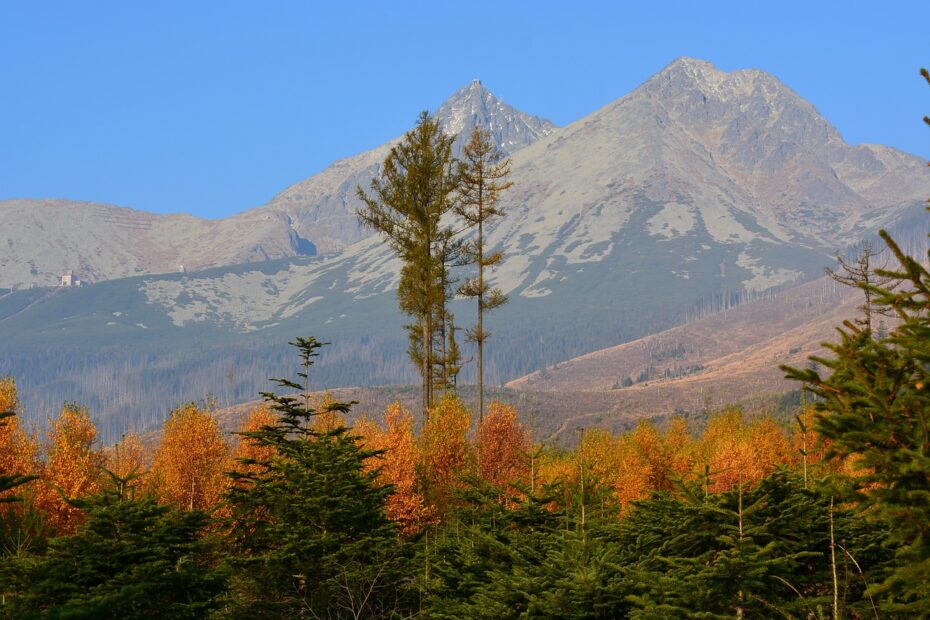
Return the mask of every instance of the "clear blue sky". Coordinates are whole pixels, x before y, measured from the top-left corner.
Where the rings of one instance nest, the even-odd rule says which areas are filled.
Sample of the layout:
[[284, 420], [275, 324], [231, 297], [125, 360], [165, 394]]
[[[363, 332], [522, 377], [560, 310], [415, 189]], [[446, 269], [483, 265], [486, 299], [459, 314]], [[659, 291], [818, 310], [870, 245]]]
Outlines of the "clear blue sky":
[[21, 0], [0, 3], [0, 197], [57, 197], [113, 203], [158, 212], [185, 212], [216, 218], [260, 205], [288, 185], [321, 170], [332, 161], [378, 145], [408, 129], [421, 109], [433, 109], [454, 91], [475, 77], [512, 105], [561, 125], [573, 121], [628, 92], [682, 54], [707, 59], [726, 71], [753, 66], [774, 74], [814, 104], [851, 142], [884, 143], [930, 157], [930, 131], [919, 120], [930, 108], [930, 90], [918, 76], [918, 67], [930, 65], [930, 3], [737, 2], [642, 2], [638, 9], [621, 2], [403, 2], [51, 2]]

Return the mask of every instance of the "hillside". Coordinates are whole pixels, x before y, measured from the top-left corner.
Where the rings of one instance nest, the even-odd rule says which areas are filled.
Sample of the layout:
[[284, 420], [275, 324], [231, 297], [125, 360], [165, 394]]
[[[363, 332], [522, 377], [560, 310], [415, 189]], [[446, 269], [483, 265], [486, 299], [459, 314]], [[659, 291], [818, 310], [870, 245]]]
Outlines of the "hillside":
[[824, 277], [644, 338], [577, 357], [508, 382], [506, 388], [524, 392], [587, 394], [589, 399], [610, 399], [611, 405], [605, 412], [575, 411], [567, 416], [558, 434], [592, 419], [611, 427], [627, 418], [662, 416], [719, 407], [761, 395], [778, 395], [798, 388], [797, 384], [784, 379], [778, 364], [806, 366], [809, 356], [827, 354], [821, 343], [836, 340], [835, 328], [845, 320], [859, 316], [861, 293]]

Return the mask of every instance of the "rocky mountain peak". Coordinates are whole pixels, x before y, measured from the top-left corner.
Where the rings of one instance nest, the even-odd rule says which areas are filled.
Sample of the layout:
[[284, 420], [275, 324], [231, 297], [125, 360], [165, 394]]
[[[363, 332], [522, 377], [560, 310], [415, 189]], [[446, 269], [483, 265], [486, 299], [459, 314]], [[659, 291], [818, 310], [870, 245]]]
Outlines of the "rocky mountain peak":
[[457, 145], [457, 152], [476, 126], [480, 126], [489, 129], [496, 144], [505, 154], [510, 154], [550, 134], [557, 127], [547, 120], [521, 112], [500, 99], [484, 86], [479, 79], [475, 79], [449, 97], [437, 110], [435, 115], [447, 133], [461, 136]]
[[675, 60], [645, 83], [640, 89], [662, 99], [672, 101], [700, 95], [703, 103], [710, 99], [720, 103], [738, 103], [749, 97], [761, 98], [770, 102], [793, 103], [806, 102], [778, 79], [770, 74], [756, 69], [742, 69], [729, 72], [724, 71], [707, 61], [686, 57], [682, 57]]

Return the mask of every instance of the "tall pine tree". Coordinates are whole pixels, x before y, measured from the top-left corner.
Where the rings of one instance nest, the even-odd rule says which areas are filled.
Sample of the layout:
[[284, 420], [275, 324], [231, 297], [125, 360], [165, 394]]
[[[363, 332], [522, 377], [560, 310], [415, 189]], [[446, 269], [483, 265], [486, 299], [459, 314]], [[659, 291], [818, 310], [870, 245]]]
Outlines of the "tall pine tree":
[[506, 180], [511, 168], [510, 159], [504, 159], [492, 141], [489, 130], [476, 127], [463, 150], [463, 160], [459, 165], [460, 183], [460, 199], [456, 207], [457, 214], [471, 227], [476, 227], [476, 235], [465, 247], [465, 254], [477, 268], [477, 275], [466, 280], [458, 291], [461, 295], [475, 299], [477, 303], [477, 325], [467, 332], [468, 339], [477, 344], [477, 391], [479, 424], [484, 414], [484, 345], [490, 334], [484, 327], [484, 313], [506, 303], [506, 298], [499, 288], [490, 287], [485, 280], [486, 269], [491, 268], [502, 260], [502, 252], [487, 252], [485, 234], [486, 228], [493, 220], [504, 215], [499, 205], [499, 199], [502, 192], [511, 187], [512, 183]]
[[356, 192], [365, 205], [357, 214], [360, 221], [380, 233], [404, 263], [398, 292], [401, 310], [412, 317], [410, 357], [420, 370], [424, 416], [432, 404], [435, 384], [435, 368], [445, 346], [446, 303], [450, 294], [448, 289], [449, 247], [455, 234], [442, 220], [444, 215], [453, 209], [457, 180], [452, 149], [454, 137], [445, 135], [435, 119], [424, 111], [419, 117], [415, 128], [406, 134], [401, 142], [393, 147], [381, 168], [380, 175], [372, 180], [369, 195], [360, 186]]

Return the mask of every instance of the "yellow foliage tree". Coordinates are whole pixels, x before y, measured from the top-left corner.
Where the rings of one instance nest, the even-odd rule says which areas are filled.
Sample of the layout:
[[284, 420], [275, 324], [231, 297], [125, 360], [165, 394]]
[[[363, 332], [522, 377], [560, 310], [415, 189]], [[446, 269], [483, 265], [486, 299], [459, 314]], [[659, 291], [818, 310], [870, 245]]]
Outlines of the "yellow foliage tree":
[[164, 500], [184, 509], [209, 509], [217, 504], [226, 485], [225, 472], [229, 466], [227, 445], [213, 415], [193, 404], [187, 404], [173, 411], [163, 427], [163, 436], [154, 456], [151, 477], [155, 490]]
[[101, 468], [107, 463], [104, 451], [94, 446], [97, 439], [97, 430], [90, 417], [86, 408], [66, 403], [57, 419], [51, 424], [45, 451], [45, 463], [40, 475], [40, 483], [35, 503], [36, 507], [46, 515], [47, 523], [60, 534], [72, 534], [83, 518], [81, 511], [66, 500], [83, 497], [94, 493], [98, 490], [101, 477]]
[[441, 515], [450, 507], [454, 491], [461, 486], [461, 477], [465, 474], [471, 473], [472, 459], [468, 436], [471, 425], [471, 415], [459, 398], [446, 394], [438, 404], [431, 408], [422, 429], [419, 456], [421, 474], [426, 483], [427, 497]]

